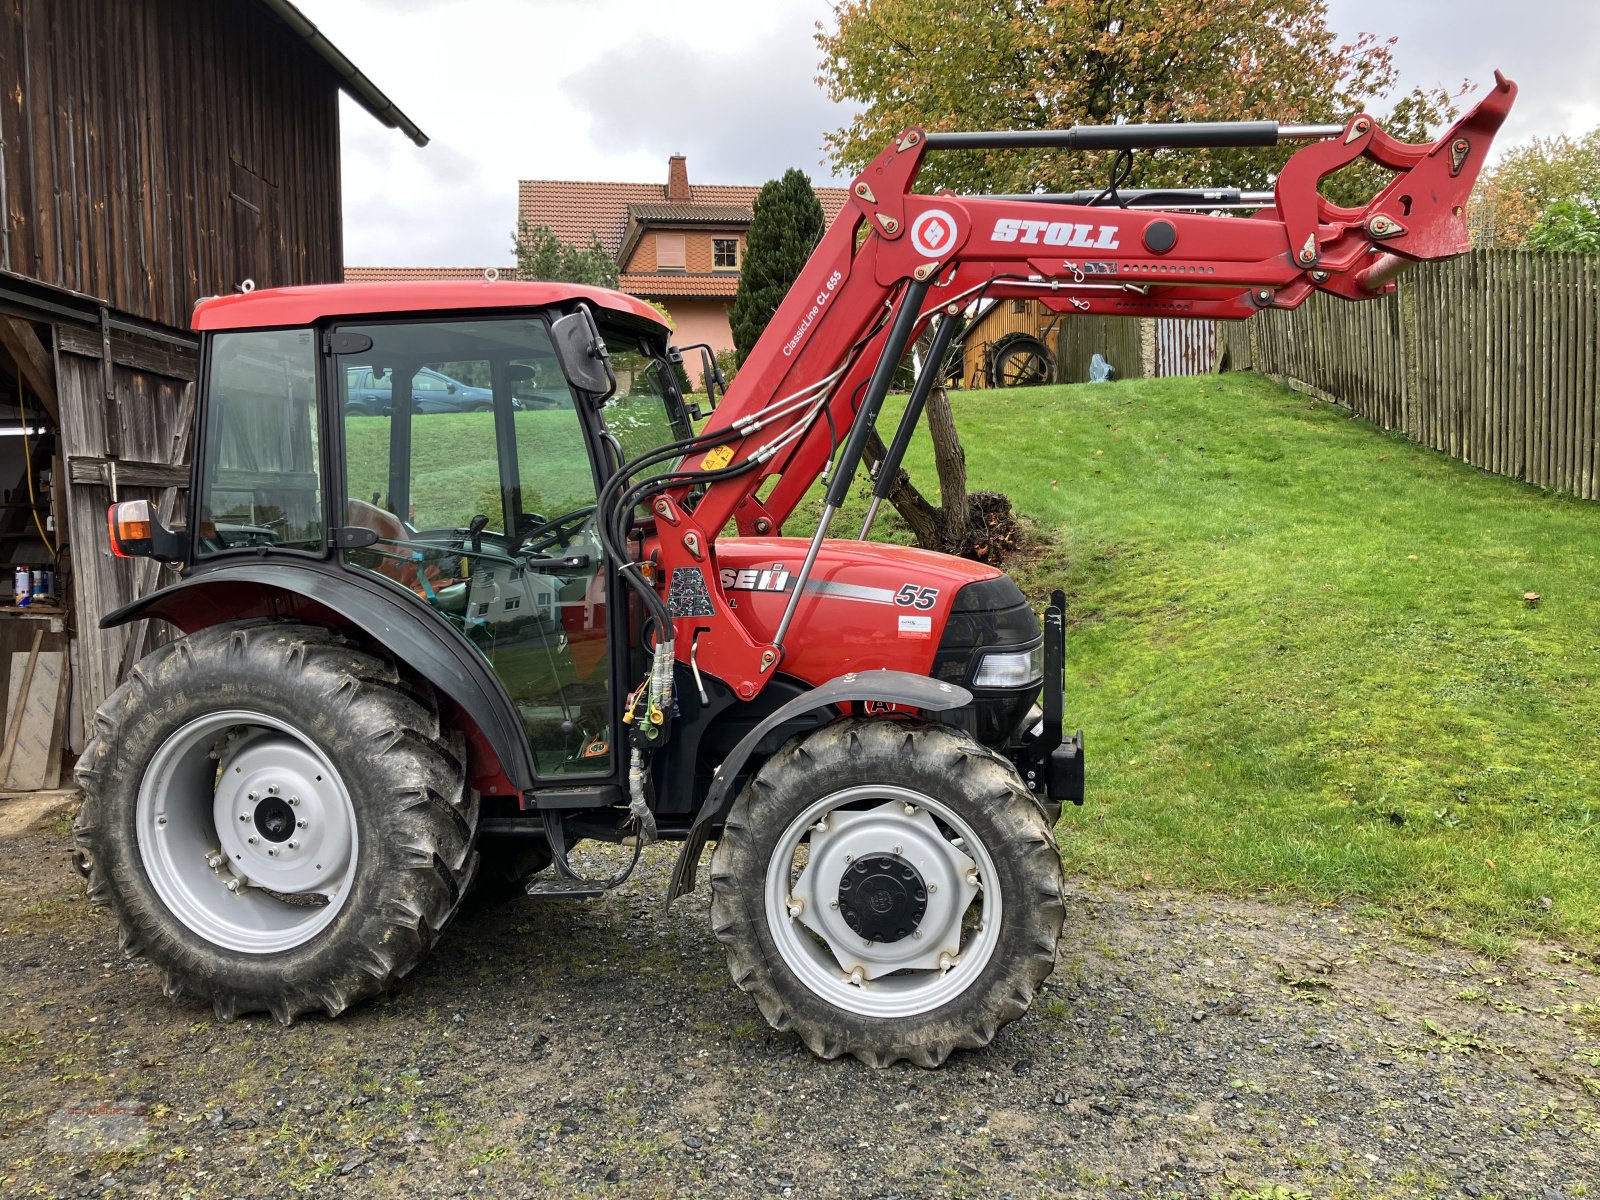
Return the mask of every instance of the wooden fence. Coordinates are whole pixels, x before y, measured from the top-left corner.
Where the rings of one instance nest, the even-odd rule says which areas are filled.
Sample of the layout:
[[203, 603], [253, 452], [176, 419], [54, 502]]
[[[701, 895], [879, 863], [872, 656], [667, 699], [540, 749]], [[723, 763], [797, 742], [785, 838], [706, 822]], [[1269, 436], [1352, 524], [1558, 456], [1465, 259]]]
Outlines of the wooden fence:
[[1317, 295], [1296, 311], [1268, 311], [1245, 323], [1225, 323], [1223, 337], [1231, 366], [1258, 370], [1334, 400], [1361, 417], [1484, 469], [1593, 500], [1600, 498], [1600, 257], [1579, 255], [1542, 255], [1510, 251], [1478, 251], [1446, 263], [1422, 265], [1400, 279], [1396, 294], [1357, 304]]

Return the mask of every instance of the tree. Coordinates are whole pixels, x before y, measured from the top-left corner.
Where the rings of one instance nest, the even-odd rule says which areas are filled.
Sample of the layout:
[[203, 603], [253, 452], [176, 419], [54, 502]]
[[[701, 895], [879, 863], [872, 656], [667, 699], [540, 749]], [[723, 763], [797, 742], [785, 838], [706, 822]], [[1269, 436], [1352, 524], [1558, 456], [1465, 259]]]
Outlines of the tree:
[[561, 281], [615, 288], [619, 280], [618, 264], [592, 233], [588, 247], [579, 247], [559, 239], [547, 224], [530, 227], [525, 218], [520, 219], [513, 243], [518, 278], [526, 280]]
[[[1286, 123], [1336, 123], [1368, 108], [1395, 85], [1394, 39], [1365, 34], [1343, 41], [1328, 27], [1324, 0], [1219, 0], [1182, 4], [1166, 0], [987, 0], [986, 4], [930, 6], [922, 0], [838, 0], [834, 27], [819, 30], [820, 83], [831, 97], [858, 110], [856, 121], [827, 137], [832, 158], [843, 171], [859, 171], [905, 126], [921, 125], [931, 130], [1064, 129], [1077, 124], [1273, 119]], [[1008, 193], [1104, 187], [1111, 158], [1050, 149], [942, 153], [926, 158], [917, 190]], [[936, 509], [903, 479], [895, 494], [897, 508], [925, 546], [960, 553], [993, 543], [963, 485], [963, 453], [952, 422], [936, 420], [942, 396], [928, 400], [942, 508]], [[1288, 153], [1283, 148], [1142, 152], [1134, 155], [1127, 187], [1224, 185], [1266, 187]], [[1400, 115], [1408, 126], [1419, 126], [1449, 109], [1448, 97], [1438, 89], [1405, 97]], [[1367, 185], [1357, 169], [1328, 182], [1330, 197]]]
[[742, 365], [791, 287], [825, 231], [823, 212], [807, 174], [792, 167], [779, 179], [771, 180], [762, 187], [755, 200], [737, 290], [730, 317], [738, 365]]
[[1569, 198], [1555, 201], [1545, 209], [1528, 233], [1524, 245], [1531, 250], [1546, 252], [1574, 252], [1600, 254], [1600, 209], [1577, 199]]
[[[828, 145], [839, 165], [859, 170], [903, 127], [919, 123], [931, 129], [1062, 129], [1077, 124], [1252, 119], [1297, 123], [1343, 121], [1394, 86], [1394, 41], [1365, 34], [1343, 43], [1328, 26], [1322, 0], [1209, 0], [1203, 4], [1177, 4], [1167, 0], [998, 0], [982, 5], [930, 7], [919, 0], [843, 0], [837, 7], [837, 29], [820, 31], [821, 83], [833, 98], [861, 108], [855, 123], [828, 136]], [[964, 191], [1068, 190], [1105, 184], [1106, 163], [1076, 152], [1038, 149], [1004, 153], [972, 152], [929, 157], [921, 183]], [[1216, 185], [1265, 186], [1284, 155], [1280, 149], [1256, 148], [1138, 154], [1128, 186]]]
[[[1600, 127], [1581, 137], [1535, 138], [1508, 151], [1478, 186], [1483, 215], [1480, 223], [1487, 227], [1494, 245], [1515, 246], [1525, 244], [1534, 229], [1559, 201], [1571, 201], [1592, 213], [1600, 210]], [[1571, 221], [1575, 215], [1565, 207], [1550, 218], [1555, 221]]]

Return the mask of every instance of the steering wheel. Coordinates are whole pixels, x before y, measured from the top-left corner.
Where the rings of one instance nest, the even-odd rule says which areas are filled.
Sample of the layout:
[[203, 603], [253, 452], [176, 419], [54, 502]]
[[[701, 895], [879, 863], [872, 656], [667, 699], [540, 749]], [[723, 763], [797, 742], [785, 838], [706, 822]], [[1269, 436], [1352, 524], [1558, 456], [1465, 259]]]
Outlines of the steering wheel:
[[564, 513], [552, 518], [542, 519], [533, 514], [524, 514], [524, 519], [531, 517], [538, 523], [536, 528], [524, 536], [520, 551], [524, 554], [545, 549], [551, 546], [571, 540], [595, 513], [595, 506], [591, 505]]

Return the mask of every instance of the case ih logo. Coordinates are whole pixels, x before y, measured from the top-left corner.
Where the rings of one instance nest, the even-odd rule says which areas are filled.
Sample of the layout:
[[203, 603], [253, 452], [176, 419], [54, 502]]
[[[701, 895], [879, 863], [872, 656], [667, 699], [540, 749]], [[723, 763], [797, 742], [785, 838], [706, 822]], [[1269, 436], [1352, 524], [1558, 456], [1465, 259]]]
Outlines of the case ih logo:
[[784, 564], [776, 563], [769, 569], [750, 568], [737, 570], [730, 568], [720, 570], [720, 582], [724, 591], [761, 591], [780, 592], [789, 590], [793, 577]]
[[1118, 233], [1120, 227], [1113, 225], [1095, 225], [1004, 218], [996, 221], [991, 237], [992, 241], [1110, 250], [1119, 248]]
[[918, 253], [929, 258], [937, 258], [951, 251], [956, 244], [957, 228], [955, 219], [949, 212], [939, 209], [929, 209], [918, 216], [911, 226], [910, 237], [913, 246]]

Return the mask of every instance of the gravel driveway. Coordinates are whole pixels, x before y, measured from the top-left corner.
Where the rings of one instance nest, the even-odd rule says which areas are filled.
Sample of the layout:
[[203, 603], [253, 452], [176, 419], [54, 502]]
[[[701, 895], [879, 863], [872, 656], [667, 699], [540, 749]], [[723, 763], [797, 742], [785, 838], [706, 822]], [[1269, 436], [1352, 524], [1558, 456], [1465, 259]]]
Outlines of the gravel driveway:
[[730, 981], [706, 922], [704, 893], [662, 910], [671, 848], [656, 848], [628, 887], [590, 904], [523, 900], [466, 914], [398, 992], [337, 1021], [307, 1019], [286, 1030], [259, 1019], [221, 1025], [205, 1007], [167, 1002], [151, 969], [121, 959], [110, 917], [88, 908], [67, 862], [66, 817], [45, 812], [21, 831], [0, 821], [0, 1195], [200, 1197], [731, 1196], [1567, 1197], [1600, 1196], [1600, 982], [1594, 966], [1554, 947], [1529, 945], [1512, 961], [1491, 962], [1410, 939], [1380, 921], [1348, 912], [1153, 891], [1122, 893], [1073, 882], [1059, 966], [1031, 1013], [983, 1052], [958, 1056], [939, 1072], [814, 1061], [793, 1037], [774, 1035]]

